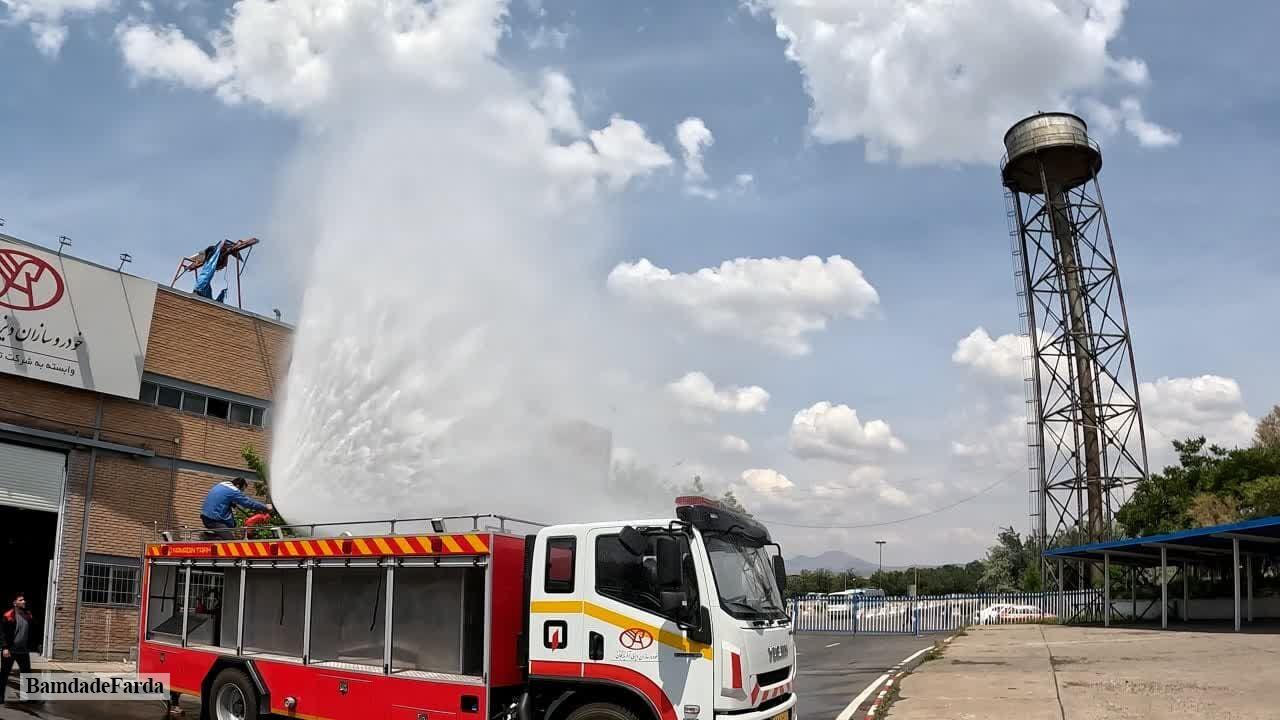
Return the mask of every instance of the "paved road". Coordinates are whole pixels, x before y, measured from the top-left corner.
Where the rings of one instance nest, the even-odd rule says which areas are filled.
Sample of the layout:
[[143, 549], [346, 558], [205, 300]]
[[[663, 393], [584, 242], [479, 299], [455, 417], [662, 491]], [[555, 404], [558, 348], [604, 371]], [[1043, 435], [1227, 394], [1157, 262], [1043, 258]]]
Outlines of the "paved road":
[[[796, 691], [800, 695], [799, 720], [833, 720], [861, 690], [892, 666], [919, 650], [928, 647], [941, 636], [879, 635], [860, 635], [806, 634], [797, 634], [797, 660], [800, 670], [796, 683]], [[163, 720], [166, 716], [162, 703], [134, 702], [61, 702], [38, 706], [14, 704], [0, 708], [0, 720]], [[198, 705], [183, 703], [188, 708], [187, 719], [199, 718]], [[16, 687], [10, 686], [10, 699], [16, 698]]]
[[833, 720], [861, 690], [894, 665], [945, 635], [915, 637], [911, 635], [845, 635], [800, 633], [796, 635], [799, 672], [796, 683], [796, 691], [800, 696], [798, 712], [799, 720]]

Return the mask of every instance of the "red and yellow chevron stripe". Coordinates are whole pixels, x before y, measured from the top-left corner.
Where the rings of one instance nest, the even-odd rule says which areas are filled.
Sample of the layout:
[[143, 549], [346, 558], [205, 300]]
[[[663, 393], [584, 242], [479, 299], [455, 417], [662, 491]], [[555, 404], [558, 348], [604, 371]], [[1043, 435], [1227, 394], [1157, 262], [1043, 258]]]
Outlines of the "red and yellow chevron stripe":
[[293, 558], [423, 556], [450, 555], [483, 555], [489, 552], [488, 536], [481, 534], [452, 534], [411, 536], [403, 535], [368, 537], [317, 538], [282, 540], [210, 542], [182, 542], [151, 544], [146, 547], [147, 557], [214, 558], [260, 558], [283, 559]]

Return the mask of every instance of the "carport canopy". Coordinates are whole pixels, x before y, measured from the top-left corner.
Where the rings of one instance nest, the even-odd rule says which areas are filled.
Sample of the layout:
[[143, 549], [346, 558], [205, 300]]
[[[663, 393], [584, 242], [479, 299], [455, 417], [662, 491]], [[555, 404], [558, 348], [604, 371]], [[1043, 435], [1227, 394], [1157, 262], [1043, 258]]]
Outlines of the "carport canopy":
[[[1246, 571], [1250, 600], [1252, 595], [1252, 555], [1280, 555], [1280, 516], [1271, 516], [1239, 522], [1143, 537], [1094, 543], [1048, 550], [1042, 554], [1050, 561], [1081, 560], [1091, 562], [1102, 562], [1107, 567], [1112, 563], [1148, 567], [1166, 567], [1173, 563], [1194, 564], [1232, 559], [1233, 573], [1235, 630], [1240, 630], [1240, 558], [1243, 553], [1249, 563]], [[1167, 627], [1167, 583], [1161, 583], [1162, 599], [1162, 626]], [[1110, 583], [1104, 583], [1107, 610], [1103, 615], [1109, 625], [1110, 616]]]
[[1239, 552], [1258, 554], [1280, 554], [1280, 516], [1271, 516], [1241, 522], [1187, 530], [1158, 535], [1088, 544], [1048, 550], [1043, 554], [1048, 559], [1081, 560], [1100, 562], [1109, 556], [1111, 562], [1149, 567], [1160, 565], [1163, 548], [1168, 561], [1189, 562], [1193, 563], [1222, 558], [1233, 553], [1235, 541], [1239, 543]]

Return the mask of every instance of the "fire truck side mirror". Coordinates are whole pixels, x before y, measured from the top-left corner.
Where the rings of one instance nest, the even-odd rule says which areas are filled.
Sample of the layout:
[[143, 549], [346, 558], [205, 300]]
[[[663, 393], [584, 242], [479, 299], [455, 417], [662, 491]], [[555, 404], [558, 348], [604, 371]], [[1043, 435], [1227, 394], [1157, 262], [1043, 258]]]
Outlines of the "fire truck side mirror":
[[634, 527], [628, 525], [622, 528], [619, 532], [618, 538], [623, 548], [633, 555], [639, 557], [643, 556], [647, 547], [647, 542], [644, 535]]
[[777, 587], [780, 593], [785, 592], [787, 575], [786, 573], [785, 562], [781, 555], [775, 555], [773, 558], [773, 570]]

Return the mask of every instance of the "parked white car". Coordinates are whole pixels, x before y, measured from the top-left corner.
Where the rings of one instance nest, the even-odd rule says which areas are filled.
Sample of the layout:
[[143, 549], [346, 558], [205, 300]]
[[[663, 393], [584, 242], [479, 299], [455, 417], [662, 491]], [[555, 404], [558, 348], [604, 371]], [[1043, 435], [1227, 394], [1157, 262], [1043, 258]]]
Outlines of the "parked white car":
[[1036, 606], [998, 603], [983, 609], [973, 617], [973, 621], [979, 624], [1001, 624], [1050, 621], [1056, 619], [1056, 615], [1042, 610]]
[[855, 599], [866, 598], [881, 598], [885, 596], [883, 590], [872, 588], [859, 588], [845, 590], [827, 594], [825, 608], [828, 614], [842, 614], [850, 612]]

